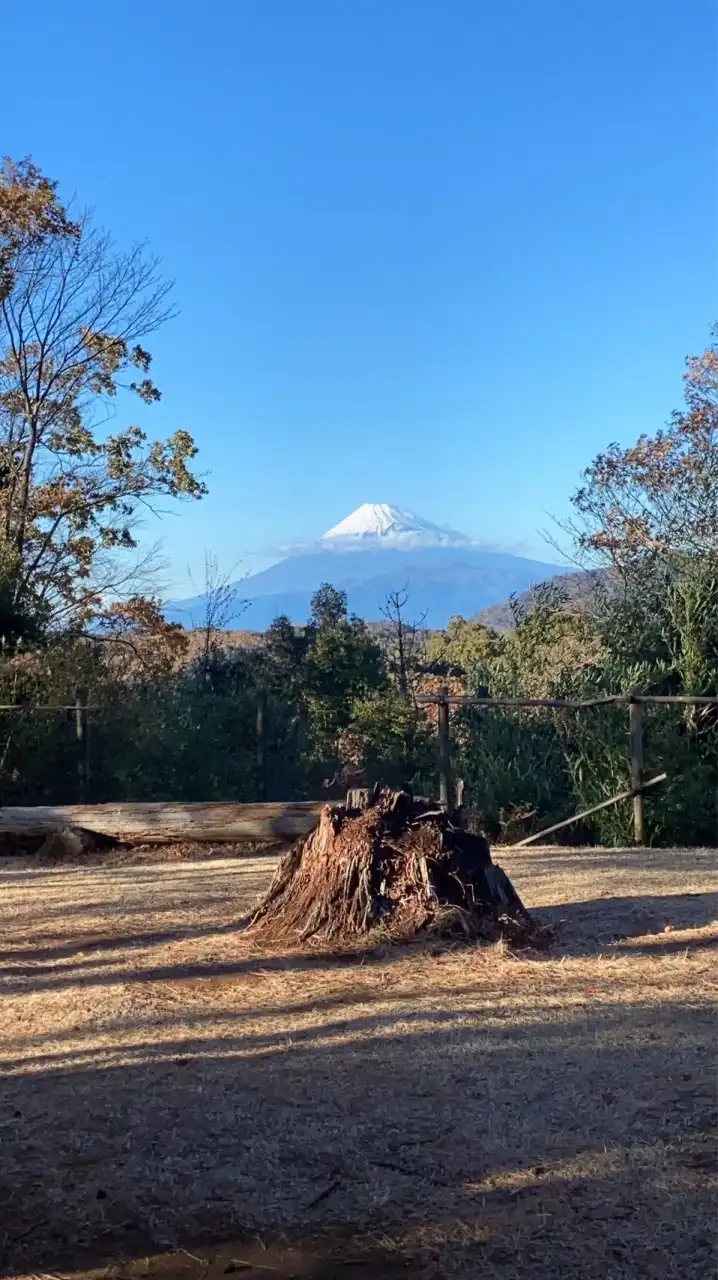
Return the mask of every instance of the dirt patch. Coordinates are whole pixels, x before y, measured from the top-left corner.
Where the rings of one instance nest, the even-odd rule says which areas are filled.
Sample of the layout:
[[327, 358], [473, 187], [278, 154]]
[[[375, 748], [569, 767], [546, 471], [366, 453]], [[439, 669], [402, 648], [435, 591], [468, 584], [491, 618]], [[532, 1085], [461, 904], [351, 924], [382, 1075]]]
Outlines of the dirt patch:
[[95, 1266], [111, 1277], [220, 1275], [235, 1257], [259, 1274], [327, 1280], [334, 1275], [482, 1276], [534, 1280], [647, 1276], [696, 1279], [711, 1268], [715, 1186], [714, 979], [717, 937], [715, 855], [699, 851], [566, 851], [553, 849], [500, 855], [527, 906], [559, 930], [550, 953], [515, 952], [505, 945], [359, 950], [337, 958], [320, 950], [262, 948], [237, 932], [237, 921], [268, 885], [275, 864], [267, 857], [90, 867], [5, 867], [0, 875], [1, 945], [0, 1260], [6, 1274], [56, 1273]]

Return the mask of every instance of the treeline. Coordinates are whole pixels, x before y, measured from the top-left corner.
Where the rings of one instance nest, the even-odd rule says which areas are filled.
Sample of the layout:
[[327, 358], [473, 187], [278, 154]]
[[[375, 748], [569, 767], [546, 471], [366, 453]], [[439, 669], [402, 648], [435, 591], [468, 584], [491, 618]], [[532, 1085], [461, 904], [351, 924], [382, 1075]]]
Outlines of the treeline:
[[[315, 595], [310, 624], [301, 630], [279, 617], [257, 647], [225, 649], [220, 632], [206, 631], [199, 653], [187, 658], [188, 635], [144, 607], [126, 606], [116, 628], [100, 637], [52, 637], [41, 647], [7, 656], [0, 666], [1, 700], [28, 709], [2, 713], [1, 803], [67, 803], [76, 799], [80, 761], [74, 712], [31, 709], [83, 700], [90, 704], [87, 798], [94, 801], [122, 800], [302, 799], [341, 796], [348, 787], [378, 780], [435, 795], [438, 780], [434, 711], [420, 703], [420, 695], [440, 688], [515, 697], [583, 699], [634, 689], [658, 694], [718, 691], [718, 572], [710, 557], [692, 558], [627, 595], [615, 585], [598, 587], [586, 604], [569, 606], [557, 585], [537, 589], [531, 608], [516, 609], [515, 627], [503, 635], [461, 618], [430, 638], [401, 616], [378, 637], [347, 611], [345, 595], [326, 585]], [[627, 708], [606, 706], [585, 710], [462, 707], [451, 715], [455, 770], [465, 781], [471, 819], [497, 837], [515, 840], [627, 787], [630, 776]], [[650, 840], [658, 844], [714, 844], [717, 835], [718, 717], [714, 707], [653, 706], [646, 710], [646, 769], [668, 773], [668, 783], [652, 793], [647, 809]], [[563, 838], [612, 844], [631, 842], [630, 811], [626, 805], [607, 810]]]
[[[91, 635], [48, 637], [45, 644], [26, 651], [20, 642], [0, 665], [0, 700], [19, 709], [1, 714], [0, 803], [57, 803], [75, 801], [79, 784], [92, 802], [127, 799], [147, 800], [296, 799], [340, 795], [360, 777], [380, 777], [391, 784], [433, 787], [434, 762], [433, 726], [395, 675], [392, 645], [375, 638], [363, 621], [348, 614], [345, 595], [326, 584], [314, 595], [310, 624], [298, 630], [285, 618], [277, 618], [258, 647], [225, 648], [221, 631], [206, 628], [194, 658], [188, 655], [190, 636], [143, 600], [114, 607], [111, 624]], [[78, 744], [74, 702], [88, 706], [88, 747]], [[417, 673], [418, 655], [412, 661], [412, 677]], [[34, 709], [65, 705], [64, 711]]]

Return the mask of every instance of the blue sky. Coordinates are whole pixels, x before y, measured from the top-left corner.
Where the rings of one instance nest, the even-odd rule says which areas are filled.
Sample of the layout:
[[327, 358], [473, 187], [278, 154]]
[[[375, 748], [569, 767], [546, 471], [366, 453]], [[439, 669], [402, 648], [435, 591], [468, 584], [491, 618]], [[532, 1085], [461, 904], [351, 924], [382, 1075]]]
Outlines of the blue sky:
[[211, 496], [146, 530], [164, 541], [175, 591], [186, 588], [188, 565], [199, 579], [205, 547], [228, 569], [251, 551], [317, 535], [363, 501], [391, 501], [493, 543], [553, 559], [538, 533], [550, 514], [564, 515], [582, 469], [605, 444], [656, 429], [680, 401], [683, 358], [703, 346], [716, 311], [716, 28], [714, 0], [214, 0], [201, 6], [163, 0], [120, 6], [35, 0], [26, 12], [16, 4], [3, 16], [3, 151], [32, 157], [69, 192], [76, 191], [121, 242], [147, 237], [174, 279], [181, 315], [151, 343], [163, 402], [133, 413], [155, 435], [185, 426], [195, 433]]

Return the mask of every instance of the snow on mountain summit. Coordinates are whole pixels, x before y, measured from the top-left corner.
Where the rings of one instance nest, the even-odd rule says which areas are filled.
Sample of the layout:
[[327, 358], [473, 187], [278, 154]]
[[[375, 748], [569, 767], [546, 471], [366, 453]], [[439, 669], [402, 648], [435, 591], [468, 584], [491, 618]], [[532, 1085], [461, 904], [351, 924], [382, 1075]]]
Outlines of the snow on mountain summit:
[[439, 546], [468, 545], [470, 540], [456, 531], [443, 529], [410, 511], [393, 505], [364, 503], [343, 520], [331, 528], [322, 536], [321, 543], [339, 549], [351, 546], [385, 545], [403, 546]]

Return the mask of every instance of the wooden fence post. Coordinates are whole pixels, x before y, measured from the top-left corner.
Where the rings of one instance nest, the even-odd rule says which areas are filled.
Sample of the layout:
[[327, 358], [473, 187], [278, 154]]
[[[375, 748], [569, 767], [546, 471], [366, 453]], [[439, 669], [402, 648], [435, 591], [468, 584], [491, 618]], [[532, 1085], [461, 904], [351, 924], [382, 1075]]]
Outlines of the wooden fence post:
[[452, 790], [450, 726], [448, 691], [443, 690], [438, 705], [438, 743], [439, 765], [439, 798], [441, 806], [447, 811], [453, 808], [454, 798]]
[[[473, 718], [473, 751], [480, 762], [483, 743], [482, 738], [485, 728], [488, 708], [480, 705], [474, 708]], [[473, 792], [471, 799], [474, 806], [483, 812], [485, 800], [485, 795], [480, 767], [473, 779]], [[479, 685], [476, 690], [476, 696], [480, 698], [489, 698], [491, 693], [487, 685]]]
[[[715, 794], [716, 810], [715, 814], [716, 818], [716, 849], [718, 849], [718, 774], [717, 772], [716, 781], [716, 790]], [[715, 725], [716, 749], [716, 753], [717, 765], [718, 763], [718, 721]]]
[[[634, 790], [642, 786], [644, 779], [644, 705], [631, 697], [629, 703], [629, 724], [631, 759], [631, 785]], [[633, 796], [632, 804], [633, 808], [634, 842], [638, 846], [645, 846], [645, 800], [643, 791]]]
[[256, 718], [256, 753], [258, 801], [266, 801], [267, 783], [266, 754], [266, 735], [267, 701], [266, 691], [260, 690], [258, 696]]
[[77, 760], [78, 802], [82, 804], [88, 802], [90, 787], [90, 752], [89, 729], [89, 716], [87, 704], [87, 690], [81, 689], [77, 691], [75, 705], [75, 731], [77, 747]]

